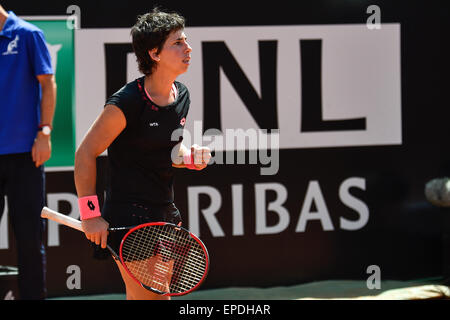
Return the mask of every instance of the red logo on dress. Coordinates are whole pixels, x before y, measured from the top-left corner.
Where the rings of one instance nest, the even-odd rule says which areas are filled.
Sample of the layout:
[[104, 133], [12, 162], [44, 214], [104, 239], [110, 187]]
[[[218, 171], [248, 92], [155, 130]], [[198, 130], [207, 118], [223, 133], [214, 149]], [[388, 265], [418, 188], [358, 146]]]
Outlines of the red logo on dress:
[[184, 119], [183, 117], [180, 122], [181, 125], [184, 126], [186, 121], [185, 117]]

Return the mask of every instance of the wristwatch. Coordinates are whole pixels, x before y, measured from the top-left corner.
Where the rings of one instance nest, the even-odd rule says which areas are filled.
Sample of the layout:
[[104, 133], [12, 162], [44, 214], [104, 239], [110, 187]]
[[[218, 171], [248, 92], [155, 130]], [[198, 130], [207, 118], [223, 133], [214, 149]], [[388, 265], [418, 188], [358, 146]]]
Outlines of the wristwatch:
[[38, 126], [38, 131], [42, 131], [43, 134], [47, 136], [50, 135], [50, 134], [52, 130], [50, 125], [45, 124]]

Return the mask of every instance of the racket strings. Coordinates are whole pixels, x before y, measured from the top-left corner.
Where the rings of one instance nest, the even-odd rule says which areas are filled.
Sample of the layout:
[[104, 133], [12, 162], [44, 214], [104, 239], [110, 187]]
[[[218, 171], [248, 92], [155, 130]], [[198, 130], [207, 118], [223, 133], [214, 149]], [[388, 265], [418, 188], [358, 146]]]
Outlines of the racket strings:
[[124, 240], [122, 247], [122, 254], [123, 260], [130, 273], [139, 281], [147, 286], [162, 292], [171, 293], [180, 293], [188, 291], [197, 285], [201, 280], [206, 270], [206, 255], [200, 244], [187, 232], [177, 229], [170, 225], [164, 225], [154, 226], [141, 227], [129, 234]]
[[[183, 283], [179, 281], [180, 272], [176, 272], [183, 264], [183, 260], [186, 260], [186, 255], [190, 246], [186, 242], [187, 239], [178, 238], [179, 245], [174, 245], [171, 239], [167, 239], [167, 235], [163, 234], [160, 234], [160, 240], [158, 248], [155, 250], [155, 254], [160, 256], [161, 261], [155, 264], [155, 269], [153, 275], [152, 280], [156, 282], [161, 286], [164, 286], [158, 290], [166, 292], [170, 290], [176, 289], [176, 285], [179, 284], [179, 290], [184, 291], [195, 285], [197, 281], [189, 281], [189, 278], [186, 278], [187, 286], [183, 286]], [[164, 288], [168, 285], [170, 275], [171, 277], [171, 289]], [[189, 267], [184, 271], [195, 272], [195, 268]], [[176, 261], [175, 265], [172, 264]]]

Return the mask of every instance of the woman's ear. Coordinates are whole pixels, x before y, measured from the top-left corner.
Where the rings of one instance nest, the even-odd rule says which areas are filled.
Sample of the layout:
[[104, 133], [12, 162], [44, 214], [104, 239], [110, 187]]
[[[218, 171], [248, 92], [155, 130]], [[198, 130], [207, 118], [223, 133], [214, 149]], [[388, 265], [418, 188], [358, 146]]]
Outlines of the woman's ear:
[[155, 48], [153, 49], [148, 51], [150, 58], [155, 61], [158, 62], [160, 61], [160, 58], [158, 54], [157, 53], [157, 48]]

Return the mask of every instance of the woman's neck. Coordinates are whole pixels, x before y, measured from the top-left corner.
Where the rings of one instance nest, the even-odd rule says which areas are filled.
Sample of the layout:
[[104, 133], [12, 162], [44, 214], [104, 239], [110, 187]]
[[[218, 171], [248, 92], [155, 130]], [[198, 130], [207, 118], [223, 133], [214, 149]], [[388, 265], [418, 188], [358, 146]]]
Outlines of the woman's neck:
[[161, 106], [167, 105], [173, 102], [175, 98], [172, 88], [172, 86], [176, 78], [172, 76], [160, 74], [156, 72], [145, 77], [144, 85], [145, 89], [155, 103]]

